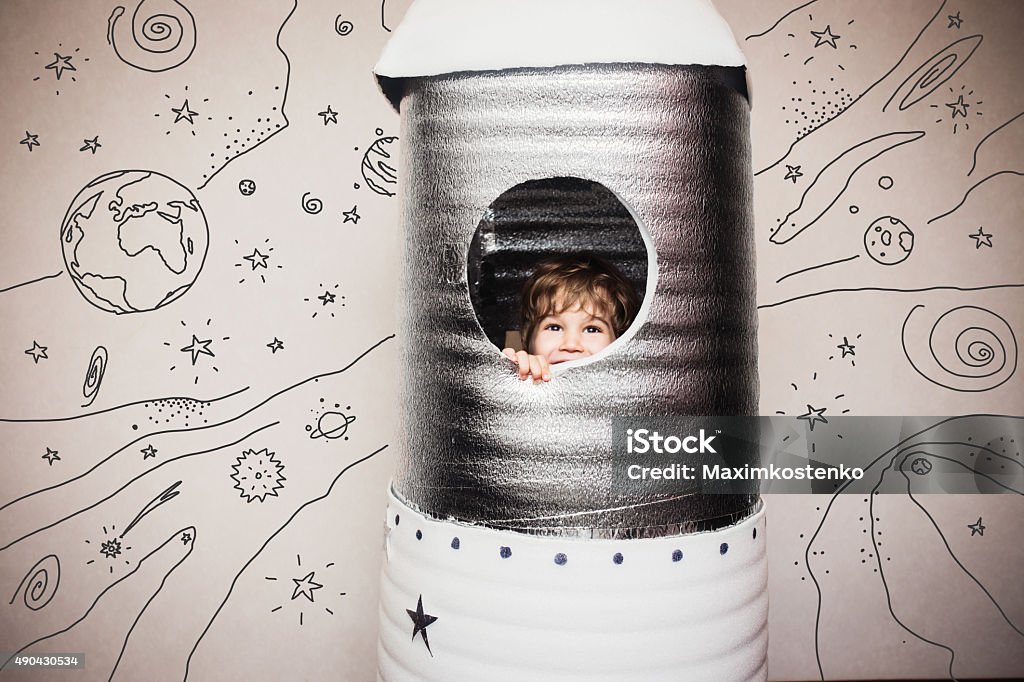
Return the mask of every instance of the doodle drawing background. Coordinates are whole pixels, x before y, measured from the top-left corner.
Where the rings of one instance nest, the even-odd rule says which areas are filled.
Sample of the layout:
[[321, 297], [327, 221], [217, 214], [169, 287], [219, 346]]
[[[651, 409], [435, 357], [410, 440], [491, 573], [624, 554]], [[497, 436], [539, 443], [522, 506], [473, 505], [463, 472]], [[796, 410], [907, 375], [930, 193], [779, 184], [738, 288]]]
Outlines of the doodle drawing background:
[[[7, 0], [0, 5], [0, 54], [6, 95], [0, 102], [0, 163], [4, 169], [0, 245], [0, 652], [86, 652], [82, 680], [373, 679], [384, 502], [398, 425], [399, 121], [374, 84], [371, 69], [409, 0], [214, 2], [206, 0]], [[753, 137], [760, 317], [761, 413], [802, 416], [814, 427], [796, 436], [824, 452], [839, 446], [836, 415], [921, 415], [918, 432], [893, 434], [894, 455], [880, 452], [867, 477], [896, 494], [771, 496], [768, 501], [771, 573], [770, 674], [773, 679], [1011, 677], [1024, 675], [1024, 596], [1016, 567], [1024, 562], [1021, 483], [997, 495], [926, 495], [920, 486], [935, 462], [955, 460], [981, 482], [988, 470], [1020, 471], [1024, 385], [1018, 365], [1024, 308], [1022, 209], [1024, 97], [1019, 86], [1024, 12], [1014, 0], [870, 2], [847, 0], [717, 1], [747, 56], [753, 84]], [[964, 440], [928, 415], [995, 415], [963, 418]], [[11, 679], [36, 679], [29, 671], [3, 671]]]

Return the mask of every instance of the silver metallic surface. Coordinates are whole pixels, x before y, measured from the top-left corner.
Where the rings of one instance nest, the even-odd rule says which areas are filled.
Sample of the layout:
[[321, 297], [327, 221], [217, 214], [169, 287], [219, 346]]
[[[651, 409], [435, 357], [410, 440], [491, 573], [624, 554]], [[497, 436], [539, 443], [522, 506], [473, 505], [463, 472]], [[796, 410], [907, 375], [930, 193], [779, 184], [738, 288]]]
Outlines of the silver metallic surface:
[[[461, 74], [407, 80], [402, 102], [405, 266], [403, 332], [404, 442], [394, 486], [401, 499], [430, 516], [532, 533], [614, 537], [648, 537], [719, 528], [751, 515], [758, 504], [757, 495], [617, 496], [610, 493], [612, 415], [724, 415], [757, 413], [756, 317], [748, 102], [734, 83], [743, 81], [742, 69], [608, 65]], [[596, 180], [617, 194], [646, 230], [657, 257], [649, 272], [647, 298], [634, 337], [629, 333], [596, 362], [568, 369], [543, 386], [522, 382], [481, 329], [470, 300], [466, 271], [469, 244], [489, 205], [505, 191], [527, 180], [565, 176]]]

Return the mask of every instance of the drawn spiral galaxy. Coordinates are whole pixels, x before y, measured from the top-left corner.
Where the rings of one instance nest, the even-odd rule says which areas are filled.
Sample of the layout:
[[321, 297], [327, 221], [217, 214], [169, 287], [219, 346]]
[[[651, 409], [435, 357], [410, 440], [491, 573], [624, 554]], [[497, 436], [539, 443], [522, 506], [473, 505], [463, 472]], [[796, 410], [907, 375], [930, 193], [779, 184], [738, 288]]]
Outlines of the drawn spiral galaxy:
[[353, 22], [343, 19], [341, 15], [337, 15], [335, 22], [335, 30], [338, 35], [343, 36], [347, 36], [353, 31], [354, 27]]
[[9, 603], [13, 604], [20, 594], [25, 606], [34, 611], [42, 609], [52, 600], [58, 588], [60, 577], [60, 562], [56, 555], [50, 554], [38, 561], [29, 571], [22, 580]]
[[99, 392], [106, 369], [108, 358], [108, 352], [103, 346], [99, 346], [94, 351], [90, 359], [82, 389], [83, 395], [87, 401], [82, 407], [86, 407], [92, 404]]
[[125, 7], [117, 6], [108, 19], [107, 39], [122, 62], [139, 69], [155, 73], [169, 70], [181, 65], [191, 57], [196, 45], [196, 27], [193, 15], [186, 7], [176, 0], [142, 0], [135, 9], [130, 26], [118, 20], [125, 14]]
[[927, 348], [912, 348], [913, 341], [921, 339], [926, 328], [925, 315], [917, 313], [925, 307], [920, 305], [914, 307], [904, 321], [902, 340], [905, 354], [915, 371], [931, 382], [951, 390], [967, 392], [988, 391], [1001, 385], [1012, 377], [1017, 367], [1017, 342], [1012, 329], [1005, 319], [993, 312], [976, 306], [962, 306], [948, 310], [938, 317], [927, 331]]
[[301, 204], [304, 211], [309, 214], [315, 215], [320, 213], [323, 207], [323, 203], [319, 198], [315, 197], [310, 198], [311, 193], [307, 192], [303, 194]]

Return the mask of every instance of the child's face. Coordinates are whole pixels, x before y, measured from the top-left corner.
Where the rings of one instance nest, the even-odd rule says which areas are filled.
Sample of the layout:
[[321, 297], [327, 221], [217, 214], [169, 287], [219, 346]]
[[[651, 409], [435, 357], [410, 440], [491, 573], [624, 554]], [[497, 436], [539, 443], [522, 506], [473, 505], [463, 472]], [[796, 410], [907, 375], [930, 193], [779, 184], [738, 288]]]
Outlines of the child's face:
[[601, 312], [594, 312], [578, 307], [549, 315], [541, 320], [533, 334], [529, 347], [529, 353], [543, 357], [551, 364], [555, 364], [584, 358], [600, 352], [615, 340], [613, 329]]

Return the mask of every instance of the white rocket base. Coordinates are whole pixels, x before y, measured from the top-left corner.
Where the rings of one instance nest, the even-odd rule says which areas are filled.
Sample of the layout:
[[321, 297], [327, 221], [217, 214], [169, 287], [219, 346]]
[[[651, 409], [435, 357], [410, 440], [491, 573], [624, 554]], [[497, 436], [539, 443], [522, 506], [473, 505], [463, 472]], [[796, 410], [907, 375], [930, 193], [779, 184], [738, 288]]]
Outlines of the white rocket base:
[[592, 540], [535, 536], [431, 519], [409, 508], [392, 493], [389, 497], [386, 548], [380, 602], [379, 679], [394, 682], [413, 680], [475, 681], [570, 680], [581, 682], [659, 680], [766, 680], [768, 610], [765, 520], [764, 510], [736, 525], [716, 532], [642, 540]]

